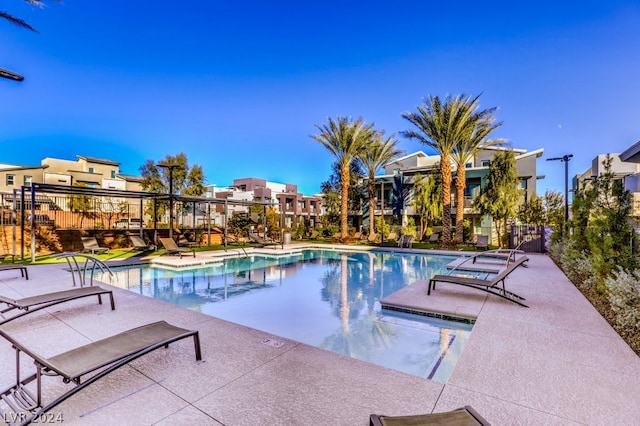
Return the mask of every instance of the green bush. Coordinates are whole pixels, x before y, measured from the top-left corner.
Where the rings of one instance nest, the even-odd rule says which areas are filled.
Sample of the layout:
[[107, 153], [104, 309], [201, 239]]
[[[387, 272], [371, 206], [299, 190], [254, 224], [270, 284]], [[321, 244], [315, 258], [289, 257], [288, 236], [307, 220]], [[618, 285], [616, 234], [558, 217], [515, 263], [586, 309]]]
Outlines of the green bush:
[[618, 267], [616, 271], [604, 281], [608, 290], [608, 296], [612, 309], [616, 314], [616, 322], [623, 332], [635, 337], [640, 334], [640, 276], [636, 273], [629, 273]]

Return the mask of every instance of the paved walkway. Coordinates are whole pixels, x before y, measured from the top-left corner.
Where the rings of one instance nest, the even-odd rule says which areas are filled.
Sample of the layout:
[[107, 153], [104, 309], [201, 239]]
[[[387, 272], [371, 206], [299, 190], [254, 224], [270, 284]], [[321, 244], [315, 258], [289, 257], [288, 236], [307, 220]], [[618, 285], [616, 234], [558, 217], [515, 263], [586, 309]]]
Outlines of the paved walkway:
[[[492, 296], [443, 283], [428, 297], [425, 282], [417, 282], [384, 300], [418, 309], [476, 317], [476, 324], [450, 379], [445, 385], [348, 358], [115, 288], [116, 311], [86, 298], [33, 314], [4, 326], [12, 335], [46, 357], [142, 324], [163, 319], [178, 326], [200, 330], [204, 361], [195, 362], [192, 341], [186, 340], [149, 354], [102, 379], [52, 410], [63, 417], [66, 424], [201, 425], [367, 425], [370, 412], [400, 415], [443, 411], [470, 404], [494, 425], [640, 424], [640, 360], [546, 255], [530, 255], [529, 268], [518, 268], [507, 281], [508, 289], [526, 297], [530, 308], [524, 308]], [[21, 279], [18, 271], [0, 271], [0, 295], [17, 297], [70, 288], [70, 275], [61, 265], [29, 266], [30, 280]], [[0, 342], [0, 387], [9, 387], [14, 377], [14, 354], [7, 341]], [[57, 394], [66, 386], [54, 378], [45, 378], [45, 399]], [[263, 343], [265, 339], [276, 339], [285, 343], [278, 348]], [[210, 254], [198, 253], [197, 262], [210, 259]], [[162, 262], [179, 263], [181, 259], [164, 257]], [[23, 361], [25, 372], [30, 364]]]

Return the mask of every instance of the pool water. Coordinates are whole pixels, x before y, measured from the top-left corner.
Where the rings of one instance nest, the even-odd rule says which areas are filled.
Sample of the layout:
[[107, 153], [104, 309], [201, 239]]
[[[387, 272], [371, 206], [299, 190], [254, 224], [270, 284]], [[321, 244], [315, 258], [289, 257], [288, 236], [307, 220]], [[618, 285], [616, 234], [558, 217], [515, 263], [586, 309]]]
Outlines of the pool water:
[[282, 256], [253, 256], [232, 258], [204, 267], [178, 269], [146, 265], [141, 265], [114, 269], [115, 279], [101, 279], [139, 294], [163, 300], [196, 311], [365, 361], [443, 383], [447, 381], [471, 331], [472, 325], [380, 309], [380, 300], [418, 280], [427, 280], [434, 274], [444, 272], [448, 263], [456, 258], [451, 256], [382, 252], [342, 252], [330, 250], [304, 250], [298, 254]]

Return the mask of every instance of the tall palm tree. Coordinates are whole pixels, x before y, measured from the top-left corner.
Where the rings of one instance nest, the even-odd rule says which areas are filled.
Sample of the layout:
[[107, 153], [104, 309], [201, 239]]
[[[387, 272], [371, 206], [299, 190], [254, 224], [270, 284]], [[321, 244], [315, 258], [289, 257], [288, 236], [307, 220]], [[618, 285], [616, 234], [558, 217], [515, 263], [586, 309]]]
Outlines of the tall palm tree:
[[313, 139], [320, 143], [326, 148], [336, 157], [336, 161], [339, 165], [341, 185], [341, 207], [340, 211], [341, 219], [341, 238], [344, 239], [348, 236], [348, 196], [350, 181], [350, 168], [351, 164], [361, 153], [368, 143], [372, 140], [376, 133], [373, 129], [373, 124], [366, 124], [360, 116], [354, 121], [350, 118], [342, 117], [338, 117], [336, 121], [329, 117], [328, 124], [315, 126], [321, 132], [316, 135], [310, 135]]
[[441, 155], [440, 171], [443, 187], [442, 195], [443, 199], [443, 228], [442, 235], [443, 245], [447, 246], [451, 244], [451, 184], [452, 180], [451, 171], [451, 155], [461, 137], [467, 130], [469, 121], [472, 117], [473, 110], [469, 106], [470, 98], [460, 95], [455, 97], [447, 97], [444, 103], [436, 96], [431, 96], [423, 101], [423, 105], [417, 107], [418, 113], [406, 112], [401, 115], [415, 126], [417, 130], [408, 130], [400, 133], [405, 137], [418, 140], [436, 150]]
[[495, 107], [476, 112], [478, 105], [479, 95], [467, 103], [467, 108], [470, 108], [473, 112], [468, 121], [465, 131], [461, 136], [454, 148], [451, 156], [456, 167], [456, 231], [454, 243], [463, 243], [464, 216], [464, 192], [466, 185], [466, 164], [471, 161], [480, 150], [488, 147], [502, 145], [506, 143], [506, 139], [486, 139], [490, 134], [503, 124], [500, 122], [496, 122], [493, 114], [497, 108]]
[[358, 160], [366, 170], [368, 175], [367, 189], [369, 200], [369, 207], [370, 235], [375, 233], [374, 221], [375, 203], [375, 175], [378, 170], [395, 158], [404, 152], [395, 148], [399, 142], [392, 136], [385, 139], [384, 131], [379, 131], [374, 138], [359, 157]]
[[[0, 10], [0, 18], [8, 21], [11, 23], [28, 30], [32, 31], [37, 32], [37, 30], [25, 21], [12, 15], [7, 12]], [[24, 80], [23, 76], [14, 72], [0, 68], [0, 77], [18, 81]], [[42, 7], [44, 2], [41, 0], [24, 0], [31, 5]]]
[[[7, 20], [13, 24], [32, 31], [37, 32], [37, 30], [25, 21], [10, 14], [4, 11], [0, 10], [0, 18]], [[42, 0], [24, 0], [29, 4], [35, 6], [42, 7], [44, 4]]]

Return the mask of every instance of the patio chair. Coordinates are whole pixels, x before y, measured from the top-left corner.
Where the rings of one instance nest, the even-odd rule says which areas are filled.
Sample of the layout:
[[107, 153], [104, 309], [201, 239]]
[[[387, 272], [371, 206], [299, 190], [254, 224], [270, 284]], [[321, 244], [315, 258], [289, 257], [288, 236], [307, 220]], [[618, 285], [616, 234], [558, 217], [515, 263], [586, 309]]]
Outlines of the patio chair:
[[447, 283], [464, 286], [486, 292], [500, 297], [524, 307], [529, 307], [521, 301], [527, 299], [514, 293], [507, 291], [505, 287], [505, 279], [519, 266], [529, 259], [525, 256], [521, 256], [492, 278], [483, 279], [479, 278], [474, 278], [455, 275], [446, 275], [438, 274], [433, 276], [429, 281], [427, 294], [430, 295], [432, 290], [435, 290], [436, 282]]
[[280, 244], [280, 243], [268, 237], [262, 237], [259, 235], [255, 233], [249, 232], [248, 236], [250, 240], [257, 244], [261, 247], [272, 246], [276, 246]]
[[477, 235], [475, 246], [476, 248], [481, 249], [488, 249], [489, 245], [489, 239], [487, 235]]
[[[27, 424], [66, 400], [92, 383], [134, 360], [161, 347], [168, 347], [169, 344], [193, 336], [196, 360], [201, 361], [201, 351], [198, 331], [189, 330], [174, 326], [164, 321], [160, 321], [135, 328], [113, 336], [49, 357], [41, 356], [20, 342], [4, 330], [0, 328], [0, 335], [11, 343], [16, 352], [16, 382], [10, 387], [0, 392], [0, 397], [14, 413], [3, 412], [3, 416], [20, 419], [21, 424]], [[64, 383], [72, 384], [73, 387], [48, 403], [43, 402], [42, 375], [59, 375]], [[23, 353], [33, 359], [36, 372], [26, 378], [21, 377], [20, 356]], [[27, 385], [35, 381], [35, 393], [31, 390], [27, 389]]]
[[392, 231], [391, 233], [390, 231], [386, 238], [386, 241], [391, 242], [396, 242], [398, 239], [397, 233]]
[[427, 414], [403, 416], [386, 416], [374, 414], [370, 415], [370, 426], [416, 426], [439, 425], [472, 426], [487, 426], [491, 424], [485, 419], [475, 410], [471, 406], [467, 406], [454, 410], [446, 412]]
[[99, 254], [108, 252], [108, 247], [100, 247], [95, 237], [81, 237], [83, 246], [83, 253]]
[[155, 247], [155, 246], [147, 244], [143, 239], [143, 238], [137, 235], [130, 235], [129, 237], [132, 244], [132, 250], [136, 250], [143, 251], [150, 250]]
[[179, 247], [173, 239], [169, 238], [159, 238], [161, 245], [165, 248], [166, 252], [165, 254], [174, 255], [180, 255], [180, 259], [184, 253], [192, 252], [194, 258], [195, 256], [195, 250], [192, 248]]
[[177, 245], [180, 247], [186, 247], [191, 248], [198, 247], [200, 244], [197, 242], [189, 241], [184, 235], [180, 235], [178, 239]]
[[412, 246], [413, 239], [414, 237], [410, 235], [402, 235], [398, 240], [398, 247], [401, 248], [411, 248]]
[[[490, 259], [495, 259], [503, 261], [507, 264], [515, 261], [518, 255], [524, 255], [524, 251], [520, 250], [512, 249], [497, 249], [483, 252], [477, 254], [472, 257], [472, 263], [476, 263], [482, 261], [483, 258]], [[528, 265], [523, 263], [522, 266], [527, 267]]]
[[376, 233], [370, 233], [367, 238], [367, 241], [370, 243], [376, 243], [378, 239], [378, 237]]
[[437, 243], [439, 240], [439, 233], [434, 233], [430, 235], [428, 239], [428, 243]]
[[28, 280], [28, 278], [29, 280], [27, 267], [25, 265], [15, 264], [8, 264], [6, 265], [0, 265], [0, 271], [11, 270], [20, 270], [21, 274], [21, 276]]
[[[0, 303], [7, 305], [6, 308], [0, 311], [0, 325], [36, 311], [55, 305], [84, 297], [97, 296], [99, 304], [102, 304], [102, 295], [108, 295], [110, 299], [111, 310], [115, 310], [115, 305], [112, 290], [108, 290], [94, 285], [90, 286], [74, 288], [73, 289], [30, 296], [19, 299], [11, 299], [0, 295]], [[23, 312], [16, 315], [6, 318], [4, 314], [16, 309]]]

